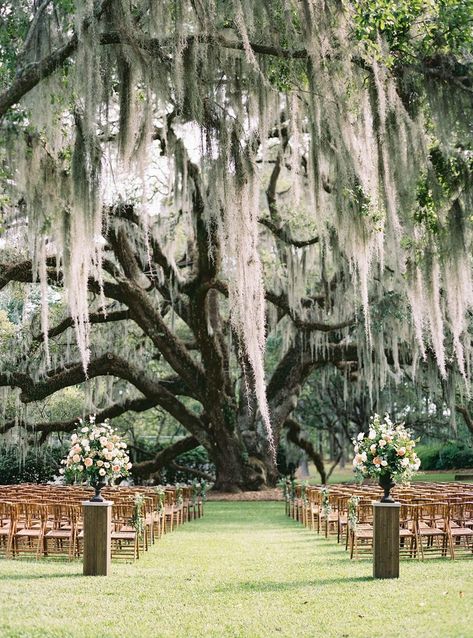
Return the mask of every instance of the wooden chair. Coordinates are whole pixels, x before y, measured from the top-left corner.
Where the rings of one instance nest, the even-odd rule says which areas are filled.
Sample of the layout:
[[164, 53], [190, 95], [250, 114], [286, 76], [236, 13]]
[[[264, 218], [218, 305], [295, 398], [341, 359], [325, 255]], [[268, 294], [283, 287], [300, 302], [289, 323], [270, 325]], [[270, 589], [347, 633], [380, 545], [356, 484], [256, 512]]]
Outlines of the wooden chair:
[[0, 501], [0, 552], [7, 558], [11, 557], [13, 540], [16, 529], [17, 508], [16, 504], [4, 501]]
[[17, 512], [17, 521], [15, 533], [13, 537], [13, 556], [19, 556], [23, 553], [32, 554], [38, 559], [42, 556], [44, 536], [46, 532], [47, 520], [47, 506], [41, 503], [24, 502], [19, 504]]
[[132, 502], [127, 504], [113, 505], [112, 512], [111, 554], [113, 558], [135, 559], [139, 558], [139, 531], [134, 524], [135, 507]]
[[473, 528], [465, 525], [465, 520], [471, 521], [469, 516], [470, 510], [467, 503], [459, 502], [450, 503], [448, 507], [449, 511], [449, 522], [448, 529], [450, 549], [452, 559], [460, 557], [466, 557], [473, 558]]
[[351, 524], [349, 546], [350, 544], [350, 558], [358, 559], [360, 553], [372, 553], [373, 549], [373, 508], [371, 503], [364, 503], [360, 502], [356, 508], [356, 521]]
[[78, 528], [78, 523], [80, 515], [80, 510], [78, 505], [72, 505], [54, 504], [48, 506], [48, 520], [52, 523], [51, 528], [44, 535], [44, 555], [47, 556], [57, 555], [62, 556], [66, 555], [71, 561], [77, 553], [76, 547]]
[[410, 503], [402, 503], [400, 510], [400, 556], [416, 557], [420, 558], [420, 554], [418, 550], [418, 539], [416, 531], [416, 517], [415, 510]]
[[427, 502], [410, 505], [414, 508], [416, 525], [415, 526], [418, 546], [422, 560], [430, 556], [438, 556], [445, 557], [450, 551], [449, 543], [448, 520], [448, 505], [442, 502]]

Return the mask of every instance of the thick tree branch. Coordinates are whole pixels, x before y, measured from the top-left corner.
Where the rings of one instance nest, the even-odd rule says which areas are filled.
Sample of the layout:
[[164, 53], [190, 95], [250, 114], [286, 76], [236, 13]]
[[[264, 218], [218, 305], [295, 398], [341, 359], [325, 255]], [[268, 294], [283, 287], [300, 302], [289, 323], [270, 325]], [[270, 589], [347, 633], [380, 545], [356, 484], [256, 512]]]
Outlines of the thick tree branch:
[[[77, 428], [78, 424], [78, 418], [70, 420], [45, 422], [33, 424], [20, 420], [8, 421], [0, 427], [0, 434], [4, 434], [15, 426], [20, 426], [30, 433], [41, 433], [43, 441], [50, 433], [66, 432], [70, 432]], [[156, 406], [157, 402], [144, 398], [126, 400], [122, 403], [113, 405], [95, 414], [97, 424], [107, 419], [115, 418], [129, 411], [138, 412], [143, 412]]]
[[301, 248], [313, 245], [319, 242], [319, 238], [318, 236], [305, 240], [299, 240], [292, 237], [290, 233], [283, 228], [278, 227], [274, 222], [267, 218], [260, 218], [259, 223], [263, 225], [269, 229], [275, 236], [286, 244], [291, 245], [298, 248]]
[[132, 472], [135, 477], [148, 477], [152, 474], [158, 472], [173, 461], [174, 458], [199, 446], [200, 444], [199, 440], [193, 436], [188, 436], [165, 448], [156, 455], [154, 459], [140, 462], [133, 465]]
[[466, 425], [473, 436], [473, 419], [468, 409], [465, 407], [459, 404], [458, 403], [455, 407], [456, 411], [460, 413], [462, 416]]
[[190, 355], [184, 344], [168, 327], [159, 313], [149, 295], [140, 285], [136, 278], [138, 268], [136, 258], [125, 233], [122, 228], [115, 233], [111, 233], [110, 238], [114, 251], [126, 275], [118, 283], [126, 299], [126, 304], [130, 310], [130, 318], [134, 320], [151, 340], [174, 370], [197, 395], [201, 394], [202, 389], [205, 385], [205, 376], [202, 368]]
[[313, 462], [320, 476], [322, 484], [326, 484], [327, 477], [323, 459], [321, 455], [317, 452], [310, 441], [304, 438], [301, 427], [294, 418], [287, 418], [284, 424], [288, 441], [293, 443], [305, 452]]
[[[129, 319], [129, 310], [119, 310], [117, 311], [112, 311], [106, 314], [104, 313], [91, 313], [89, 316], [89, 322], [92, 324], [102, 324], [123, 321]], [[48, 332], [48, 338], [52, 338], [61, 334], [69, 328], [74, 327], [74, 321], [72, 317], [67, 317], [58, 324], [50, 329]], [[38, 334], [34, 336], [34, 341], [39, 341], [44, 338], [43, 334]]]
[[90, 362], [86, 375], [81, 363], [72, 364], [49, 372], [44, 380], [36, 381], [24, 373], [0, 374], [0, 386], [17, 387], [21, 389], [20, 400], [25, 403], [39, 401], [64, 388], [84, 382], [90, 378], [107, 375], [112, 375], [127, 381], [133, 385], [148, 399], [153, 401], [162, 407], [192, 433], [204, 439], [206, 435], [202, 421], [181, 402], [176, 397], [171, 390], [175, 389], [172, 379], [168, 384], [149, 377], [146, 373], [129, 362], [111, 353], [108, 353]]
[[178, 464], [173, 461], [168, 465], [173, 469], [184, 473], [188, 473], [193, 475], [208, 482], [213, 482], [215, 479], [215, 477], [207, 473], [197, 469], [190, 467]]
[[[77, 34], [73, 34], [64, 45], [53, 51], [38, 62], [29, 65], [23, 69], [19, 70], [17, 77], [13, 83], [4, 91], [0, 95], [0, 119], [6, 114], [9, 109], [20, 101], [23, 97], [43, 80], [51, 75], [66, 62], [69, 57], [75, 52], [78, 46], [79, 42]], [[112, 0], [103, 0], [98, 6], [95, 12], [95, 18], [100, 18], [108, 6], [112, 4]], [[91, 22], [90, 17], [86, 17], [83, 23], [83, 29], [87, 29]]]

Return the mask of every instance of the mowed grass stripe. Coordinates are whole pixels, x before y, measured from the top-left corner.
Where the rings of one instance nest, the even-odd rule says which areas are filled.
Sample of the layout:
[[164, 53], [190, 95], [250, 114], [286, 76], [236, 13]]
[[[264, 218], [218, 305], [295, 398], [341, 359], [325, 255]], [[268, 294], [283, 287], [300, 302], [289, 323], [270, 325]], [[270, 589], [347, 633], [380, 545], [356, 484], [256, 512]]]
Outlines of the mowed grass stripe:
[[83, 578], [80, 564], [54, 561], [0, 561], [0, 638], [115, 638], [119, 636], [141, 637], [239, 637], [250, 638], [280, 636], [294, 637], [355, 638], [360, 637], [473, 638], [473, 560], [456, 561], [438, 560], [428, 562], [402, 561], [400, 579], [396, 581], [372, 581], [370, 560], [352, 562], [335, 540], [321, 538], [285, 517], [283, 503], [247, 502], [225, 503], [207, 503], [205, 518], [187, 524], [165, 538], [134, 564], [114, 563], [110, 578]]

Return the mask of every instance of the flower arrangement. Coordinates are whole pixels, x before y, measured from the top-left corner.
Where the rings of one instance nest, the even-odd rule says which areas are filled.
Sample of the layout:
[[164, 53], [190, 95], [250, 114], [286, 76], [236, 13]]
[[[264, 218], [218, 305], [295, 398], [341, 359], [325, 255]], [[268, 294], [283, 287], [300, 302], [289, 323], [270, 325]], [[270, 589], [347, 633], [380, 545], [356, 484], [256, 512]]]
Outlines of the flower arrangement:
[[79, 425], [76, 431], [71, 435], [71, 448], [66, 458], [60, 462], [66, 467], [59, 470], [66, 478], [75, 482], [84, 481], [93, 486], [102, 485], [128, 475], [132, 465], [128, 456], [126, 443], [122, 441], [121, 437], [107, 420], [100, 424], [95, 423], [95, 416], [90, 416], [88, 421], [79, 420]]
[[404, 423], [394, 424], [387, 413], [383, 419], [376, 413], [370, 420], [369, 431], [367, 435], [360, 433], [353, 441], [355, 455], [353, 461], [354, 470], [359, 479], [367, 477], [380, 479], [384, 475], [389, 475], [395, 482], [404, 484], [410, 481], [414, 473], [420, 466], [420, 460], [414, 450], [416, 443], [412, 438], [411, 432], [405, 427]]

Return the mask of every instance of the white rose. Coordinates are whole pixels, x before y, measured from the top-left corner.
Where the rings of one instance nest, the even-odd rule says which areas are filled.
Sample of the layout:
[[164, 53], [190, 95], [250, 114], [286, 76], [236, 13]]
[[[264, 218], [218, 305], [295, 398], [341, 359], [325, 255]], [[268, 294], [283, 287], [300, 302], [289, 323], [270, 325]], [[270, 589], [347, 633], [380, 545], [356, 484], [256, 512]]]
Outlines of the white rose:
[[367, 456], [366, 452], [364, 452], [361, 454], [361, 458], [362, 462], [366, 462], [367, 460]]
[[103, 446], [101, 447], [105, 447], [107, 443], [107, 438], [103, 436], [99, 439], [101, 445]]
[[376, 444], [372, 444], [370, 447], [370, 452], [373, 454], [377, 453], [376, 452], [377, 447]]
[[382, 439], [381, 439], [378, 444], [381, 448], [385, 447], [387, 443], [386, 440]]
[[81, 430], [82, 433], [87, 433], [89, 430], [89, 428], [87, 427], [83, 427]]
[[74, 443], [78, 440], [78, 437], [76, 433], [74, 433], [71, 437], [71, 442]]
[[92, 458], [88, 457], [86, 459], [85, 457], [84, 463], [85, 467], [88, 467], [92, 466], [93, 462]]
[[131, 469], [132, 465], [132, 463], [128, 462], [126, 465], [126, 469], [129, 470]]
[[384, 467], [388, 465], [387, 461], [386, 460], [382, 460], [381, 463], [382, 466]]
[[97, 466], [100, 467], [102, 467], [104, 463], [102, 460], [98, 460], [97, 462]]
[[72, 458], [72, 461], [75, 463], [79, 463], [80, 461], [80, 456], [78, 454], [74, 454]]
[[360, 432], [357, 437], [358, 441], [362, 441], [364, 438], [364, 433], [362, 432]]
[[372, 440], [376, 438], [376, 431], [371, 429], [369, 432], [368, 437], [368, 438]]
[[110, 463], [106, 462], [104, 463], [104, 467], [108, 469], [109, 467], [110, 469]]
[[101, 476], [105, 476], [106, 472], [105, 469], [101, 468], [99, 471], [99, 475]]

